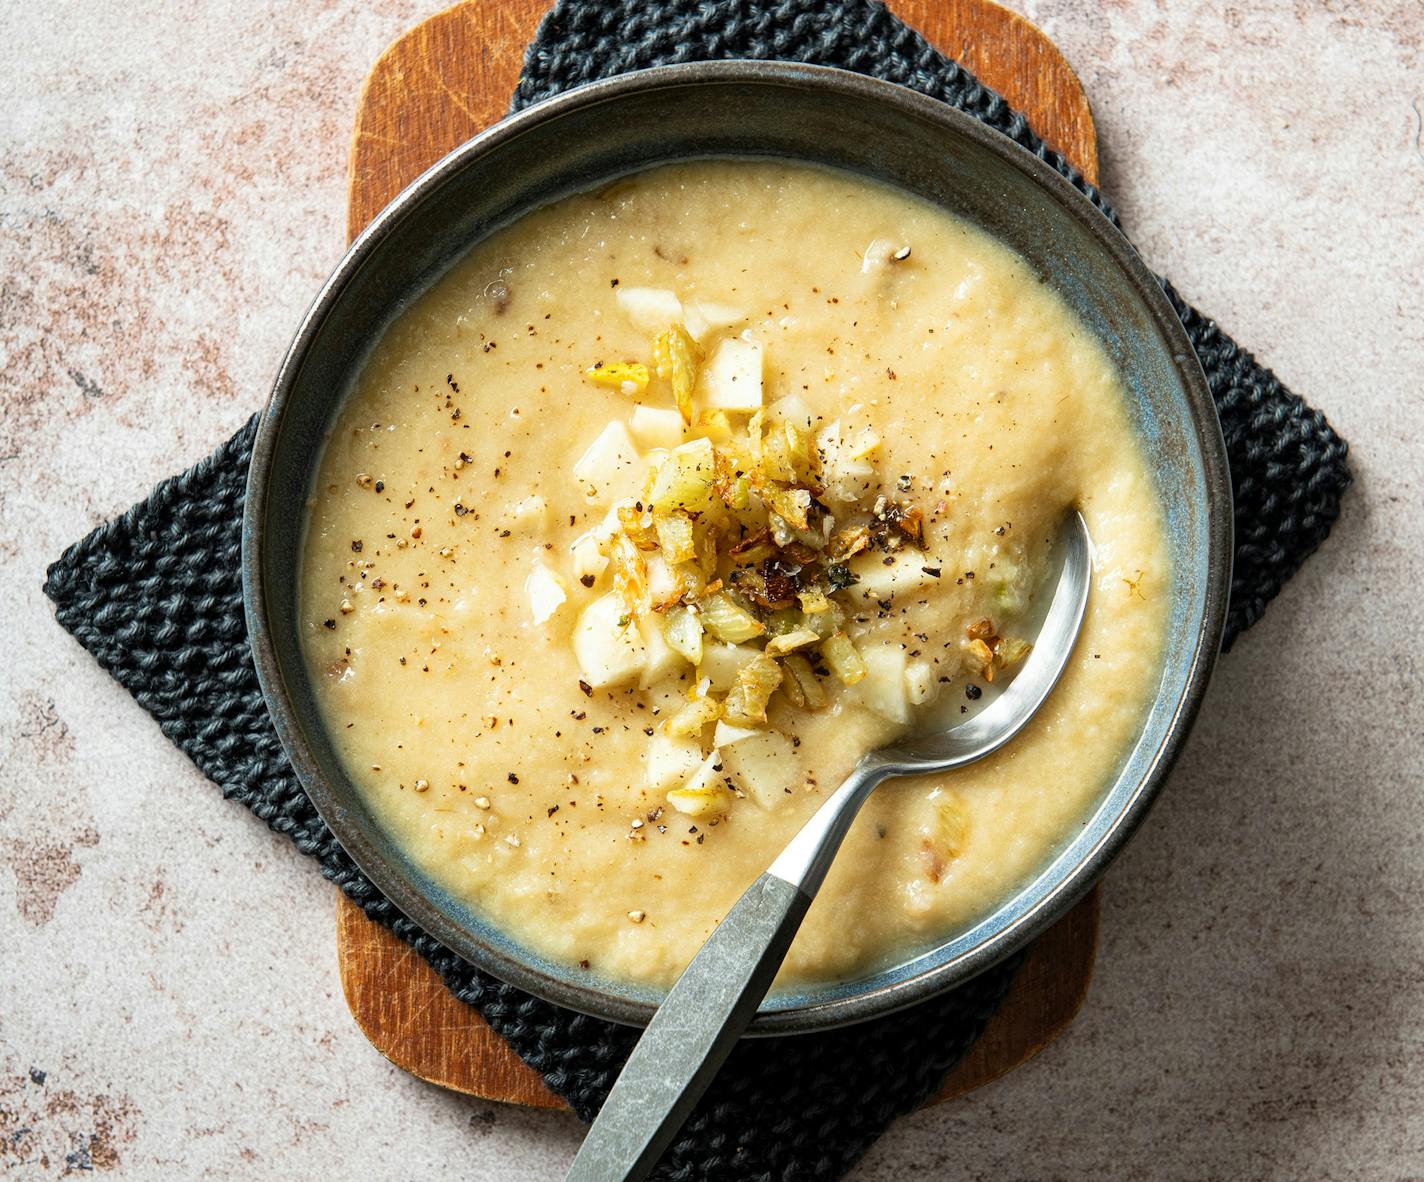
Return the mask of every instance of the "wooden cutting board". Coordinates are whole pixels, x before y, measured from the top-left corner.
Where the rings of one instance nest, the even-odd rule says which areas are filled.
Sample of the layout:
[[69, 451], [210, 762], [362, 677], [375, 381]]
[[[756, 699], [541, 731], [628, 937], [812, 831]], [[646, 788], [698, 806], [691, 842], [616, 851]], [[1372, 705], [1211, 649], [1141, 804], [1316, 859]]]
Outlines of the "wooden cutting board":
[[[369, 74], [359, 101], [350, 155], [348, 234], [352, 239], [406, 185], [436, 160], [505, 114], [526, 47], [549, 0], [466, 0], [416, 26], [388, 48]], [[455, 999], [425, 962], [394, 935], [339, 895], [336, 939], [344, 993], [361, 1030], [388, 1059], [423, 1080], [484, 1098], [549, 1108], [565, 1106], [472, 1008]], [[1056, 47], [1033, 25], [989, 0], [890, 0], [889, 7], [1025, 114], [1039, 135], [1075, 163], [1089, 180], [1097, 179], [1097, 146], [1093, 121], [1082, 86]], [[1045, 1047], [1065, 1029], [1084, 1001], [1092, 971], [1098, 926], [1097, 888], [1032, 946], [1008, 998], [966, 1059], [950, 1074], [937, 1100], [958, 1096], [1010, 1071]]]

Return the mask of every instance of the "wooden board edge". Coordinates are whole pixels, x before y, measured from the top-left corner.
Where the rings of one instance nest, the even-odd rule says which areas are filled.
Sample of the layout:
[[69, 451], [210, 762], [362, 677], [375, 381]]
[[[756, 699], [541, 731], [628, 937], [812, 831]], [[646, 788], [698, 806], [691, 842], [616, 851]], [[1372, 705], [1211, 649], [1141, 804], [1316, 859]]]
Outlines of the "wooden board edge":
[[[1096, 883], [1086, 896], [1028, 949], [1023, 966], [1000, 1010], [987, 1023], [983, 1034], [960, 1063], [950, 1070], [940, 1090], [929, 1103], [939, 1104], [969, 1093], [1011, 1073], [1061, 1039], [1086, 1002], [1092, 984], [1100, 926], [1101, 886]], [[1022, 1020], [1024, 1009], [1037, 998], [1040, 1002], [1046, 997], [1052, 1001], [1051, 1012], [1030, 1023]], [[1063, 987], [1037, 991], [1024, 981], [1025, 974], [1053, 975]]]
[[[540, 1076], [491, 1030], [475, 1010], [453, 996], [434, 971], [411, 948], [343, 896], [338, 896], [337, 925], [338, 967], [345, 999], [360, 1030], [380, 1053], [398, 1067], [427, 1082], [476, 1097], [542, 1108], [566, 1108], [565, 1103], [545, 1086]], [[1058, 1040], [1084, 1005], [1091, 985], [1099, 929], [1100, 887], [1094, 889], [1030, 947], [1011, 991], [966, 1057], [950, 1071], [931, 1104], [956, 1098], [1007, 1075]], [[447, 1046], [431, 1052], [425, 1040], [410, 1035], [416, 1022], [438, 1033], [457, 1028], [476, 1044], [462, 1049], [465, 1055], [485, 1054], [501, 1086], [495, 1089], [488, 1078], [475, 1084], [463, 1064], [446, 1059]], [[372, 979], [401, 979], [400, 995], [380, 994], [369, 987]], [[362, 967], [362, 961], [377, 962], [375, 972]]]
[[[954, 30], [970, 30], [988, 9], [996, 20], [1015, 31], [1013, 58], [995, 54], [987, 42], [958, 33], [958, 46], [936, 43], [943, 52], [966, 65], [981, 82], [1002, 94], [1014, 94], [1010, 102], [1043, 137], [1048, 144], [1064, 154], [1092, 182], [1098, 175], [1098, 147], [1090, 105], [1080, 78], [1049, 37], [1029, 20], [992, 0], [889, 0], [890, 10], [913, 27], [923, 29], [932, 21], [943, 21]], [[464, 40], [475, 47], [488, 71], [500, 46], [528, 43], [547, 9], [547, 0], [461, 0], [403, 33], [380, 54], [362, 83], [348, 151], [348, 240], [353, 240], [383, 206], [417, 175], [443, 155], [443, 151], [419, 157], [409, 173], [373, 186], [370, 194], [358, 183], [366, 162], [365, 144], [370, 139], [389, 142], [389, 138], [373, 128], [373, 114], [382, 108], [385, 95], [398, 89], [392, 82], [404, 83], [405, 62], [412, 59], [427, 68], [428, 57], [419, 47], [458, 40], [477, 14], [496, 14], [498, 28]], [[451, 150], [503, 115], [523, 60], [521, 51], [499, 61], [491, 85], [499, 92], [472, 107], [444, 85], [438, 72], [430, 72], [437, 90], [456, 103], [463, 125], [445, 149]], [[1029, 77], [1028, 88], [1021, 91], [1020, 74]]]
[[1020, 112], [1046, 144], [1064, 156], [1092, 183], [1096, 183], [1099, 164], [1097, 135], [1091, 107], [1081, 79], [1051, 37], [1029, 19], [995, 0], [884, 0], [893, 13], [916, 30], [924, 30], [937, 11], [950, 10], [949, 22], [957, 27], [972, 27], [977, 13], [992, 10], [998, 20], [1015, 31], [1014, 45], [1022, 54], [1015, 62], [993, 55], [983, 42], [964, 41], [946, 44], [938, 38], [926, 38], [945, 55], [965, 66], [980, 82], [1004, 97], [1011, 107]]
[[[567, 1110], [566, 1101], [548, 1089], [539, 1073], [523, 1061], [474, 1008], [456, 998], [417, 952], [384, 926], [369, 918], [360, 907], [338, 892], [336, 913], [338, 969], [344, 998], [361, 1033], [393, 1065], [427, 1083], [464, 1094], [534, 1108]], [[418, 1023], [439, 1035], [454, 1027], [467, 1042], [458, 1053], [494, 1065], [484, 1089], [467, 1085], [447, 1056], [421, 1054], [423, 1043], [408, 1036], [408, 1028]], [[404, 996], [377, 996], [368, 988], [373, 975], [357, 966], [363, 958], [387, 962], [379, 975], [404, 977]]]
[[[549, 7], [549, 0], [460, 0], [412, 27], [393, 41], [376, 59], [362, 84], [348, 150], [348, 185], [347, 238], [352, 242], [377, 213], [412, 180], [441, 157], [504, 116], [523, 62], [522, 46], [531, 41], [538, 24]], [[386, 94], [396, 90], [392, 78], [403, 84], [406, 60], [417, 60], [436, 84], [435, 89], [453, 102], [458, 129], [441, 151], [424, 155], [401, 176], [376, 186], [375, 194], [367, 194], [361, 185], [367, 140], [389, 141], [389, 137], [373, 129], [373, 112], [381, 108]], [[460, 40], [474, 46], [486, 67], [498, 61], [489, 96], [472, 106], [446, 86], [439, 72], [430, 69], [423, 46]], [[500, 28], [477, 37], [463, 38], [464, 28], [474, 22], [477, 11], [484, 15], [494, 13]], [[500, 45], [517, 43], [522, 49], [507, 59], [496, 58]]]

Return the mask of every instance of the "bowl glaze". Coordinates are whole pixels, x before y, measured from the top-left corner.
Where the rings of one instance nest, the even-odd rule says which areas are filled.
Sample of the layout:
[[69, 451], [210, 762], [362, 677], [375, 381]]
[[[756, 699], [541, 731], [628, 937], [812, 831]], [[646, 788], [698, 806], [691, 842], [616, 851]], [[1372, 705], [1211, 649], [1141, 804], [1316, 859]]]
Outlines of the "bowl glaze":
[[971, 929], [864, 978], [772, 994], [751, 1028], [754, 1034], [804, 1032], [873, 1018], [957, 985], [1034, 938], [1085, 893], [1142, 820], [1187, 734], [1220, 646], [1231, 568], [1231, 494], [1221, 432], [1200, 366], [1159, 285], [1118, 230], [1052, 168], [972, 118], [912, 91], [840, 70], [783, 63], [727, 62], [671, 66], [635, 73], [572, 91], [504, 121], [449, 154], [403, 191], [353, 244], [308, 311], [280, 370], [255, 442], [243, 521], [243, 576], [248, 628], [258, 675], [280, 739], [317, 809], [353, 859], [404, 913], [464, 958], [531, 993], [600, 1018], [641, 1025], [650, 1017], [661, 991], [588, 973], [544, 959], [489, 924], [413, 865], [384, 833], [345, 774], [321, 722], [299, 643], [297, 585], [307, 496], [326, 430], [371, 347], [391, 320], [474, 243], [540, 205], [659, 163], [702, 157], [780, 157], [832, 166], [898, 185], [976, 224], [1016, 250], [1101, 338], [1124, 380], [1133, 417], [1166, 510], [1173, 568], [1165, 655], [1158, 692], [1129, 755], [1088, 821], [1031, 880]]

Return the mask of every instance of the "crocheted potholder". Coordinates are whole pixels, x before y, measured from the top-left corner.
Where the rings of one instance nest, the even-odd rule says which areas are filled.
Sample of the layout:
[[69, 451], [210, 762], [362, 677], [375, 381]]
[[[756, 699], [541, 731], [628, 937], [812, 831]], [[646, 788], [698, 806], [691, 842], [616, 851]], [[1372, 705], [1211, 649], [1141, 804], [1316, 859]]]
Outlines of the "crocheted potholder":
[[[426, 958], [456, 995], [474, 1006], [585, 1120], [595, 1114], [635, 1039], [635, 1032], [563, 1010], [495, 980], [465, 963], [400, 914], [355, 866], [319, 818], [284, 757], [258, 688], [245, 633], [239, 576], [240, 532], [245, 478], [256, 419], [194, 468], [161, 484], [146, 500], [70, 548], [50, 569], [46, 587], [58, 619], [137, 700], [209, 778], [293, 842], [374, 919], [387, 925]], [[657, 1170], [659, 1179], [829, 1179], [839, 1177], [894, 1117], [924, 1103], [977, 1037], [1013, 980], [1015, 957], [954, 992], [875, 1022], [818, 1035], [741, 1043]], [[562, 0], [545, 19], [528, 53], [515, 108], [598, 77], [668, 62], [734, 57], [787, 59], [841, 66], [913, 87], [978, 117], [1058, 169], [1116, 221], [1101, 196], [1035, 136], [1022, 117], [871, 0], [793, 0], [774, 4], [705, 0], [579, 3]], [[1330, 529], [1349, 478], [1345, 445], [1322, 418], [1164, 284], [1198, 352], [1220, 414], [1234, 481], [1237, 546], [1226, 644], [1250, 624]]]

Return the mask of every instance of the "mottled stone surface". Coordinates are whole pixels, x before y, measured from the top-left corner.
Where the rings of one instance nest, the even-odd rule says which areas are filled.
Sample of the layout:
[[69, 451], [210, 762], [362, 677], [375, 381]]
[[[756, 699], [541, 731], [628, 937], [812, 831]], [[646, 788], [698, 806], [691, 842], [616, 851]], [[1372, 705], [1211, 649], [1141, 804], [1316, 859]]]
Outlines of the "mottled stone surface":
[[[71, 541], [228, 436], [260, 402], [298, 316], [341, 250], [347, 134], [362, 74], [387, 42], [439, 3], [80, 4], [12, 6], [0, 42], [0, 570], [5, 660], [0, 688], [0, 1175], [28, 1180], [92, 1168], [134, 1178], [456, 1177], [480, 1180], [559, 1177], [579, 1137], [572, 1119], [470, 1102], [423, 1085], [385, 1063], [354, 1028], [340, 995], [332, 947], [332, 892], [307, 862], [205, 783], [132, 702], [57, 627], [39, 589], [45, 563]], [[1420, 589], [1424, 584], [1424, 412], [1424, 6], [1413, 0], [1208, 4], [1040, 0], [1025, 9], [1058, 40], [1086, 82], [1102, 132], [1106, 185], [1147, 257], [1324, 409], [1353, 443], [1357, 483], [1333, 539], [1223, 663], [1193, 739], [1163, 803], [1108, 877], [1099, 972], [1088, 1006], [1066, 1038], [1025, 1069], [963, 1101], [901, 1121], [857, 1170], [859, 1182], [914, 1178], [1402, 1179], [1424, 1175], [1424, 840]]]

